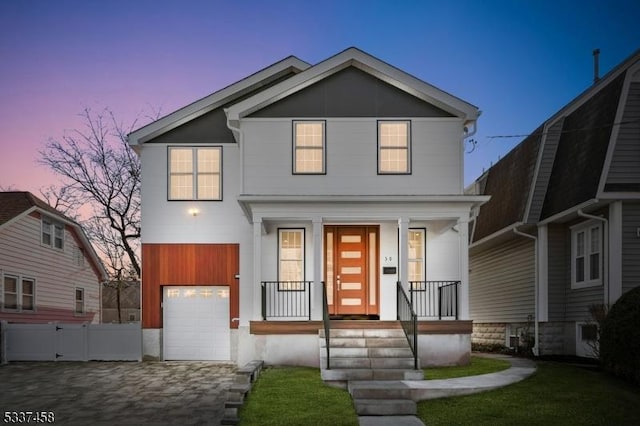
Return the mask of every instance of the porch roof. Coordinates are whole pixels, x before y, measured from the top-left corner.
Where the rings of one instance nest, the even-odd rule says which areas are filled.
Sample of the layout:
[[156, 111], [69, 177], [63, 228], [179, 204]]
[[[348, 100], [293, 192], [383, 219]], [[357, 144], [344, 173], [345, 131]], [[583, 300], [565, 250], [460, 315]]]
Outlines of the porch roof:
[[237, 198], [240, 205], [249, 221], [266, 218], [298, 219], [331, 218], [337, 220], [395, 220], [401, 217], [417, 220], [432, 220], [458, 218], [467, 218], [472, 208], [483, 204], [489, 200], [490, 196], [478, 195], [242, 195]]

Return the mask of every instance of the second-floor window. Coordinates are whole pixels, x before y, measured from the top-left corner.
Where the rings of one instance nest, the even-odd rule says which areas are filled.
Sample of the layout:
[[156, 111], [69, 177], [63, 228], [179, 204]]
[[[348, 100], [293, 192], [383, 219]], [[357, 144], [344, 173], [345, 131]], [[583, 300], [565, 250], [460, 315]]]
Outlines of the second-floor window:
[[325, 165], [325, 121], [293, 121], [293, 174], [324, 174], [326, 170]]
[[378, 121], [378, 174], [411, 174], [410, 121]]
[[41, 237], [42, 244], [59, 249], [64, 249], [64, 225], [60, 223], [55, 221], [49, 217], [43, 216], [42, 219], [42, 239]]
[[168, 200], [222, 200], [221, 157], [222, 147], [169, 147], [169, 165]]
[[572, 288], [579, 288], [600, 285], [602, 281], [602, 227], [600, 223], [595, 223], [591, 222], [584, 225], [580, 225], [576, 227], [572, 228], [571, 236], [572, 240]]

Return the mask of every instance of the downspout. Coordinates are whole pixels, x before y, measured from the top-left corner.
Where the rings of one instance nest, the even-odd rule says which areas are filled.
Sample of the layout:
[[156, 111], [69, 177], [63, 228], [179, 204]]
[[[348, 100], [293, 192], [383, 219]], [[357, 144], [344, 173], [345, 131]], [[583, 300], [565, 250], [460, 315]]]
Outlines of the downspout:
[[228, 107], [224, 110], [226, 117], [227, 115], [226, 126], [233, 132], [237, 132], [238, 136], [239, 154], [239, 163], [240, 161], [239, 168], [240, 173], [239, 182], [239, 193], [242, 194], [244, 193], [244, 169], [243, 165], [244, 159], [243, 153], [244, 147], [243, 139], [244, 139], [242, 130], [238, 127], [235, 127], [231, 125], [228, 115]]
[[520, 222], [514, 226], [513, 230], [515, 234], [534, 240], [534, 300], [534, 346], [532, 350], [535, 357], [539, 355], [539, 332], [538, 309], [538, 291], [539, 293], [538, 284], [538, 240], [537, 236], [534, 236], [520, 231], [516, 228], [524, 223]]
[[609, 239], [608, 226], [608, 219], [590, 214], [584, 213], [582, 209], [579, 209], [577, 212], [578, 216], [585, 218], [599, 221], [603, 223], [604, 229], [603, 254], [603, 267], [604, 269], [603, 274], [604, 300], [604, 304], [608, 306], [610, 298], [609, 289], [609, 270], [608, 263], [609, 265], [608, 252]]

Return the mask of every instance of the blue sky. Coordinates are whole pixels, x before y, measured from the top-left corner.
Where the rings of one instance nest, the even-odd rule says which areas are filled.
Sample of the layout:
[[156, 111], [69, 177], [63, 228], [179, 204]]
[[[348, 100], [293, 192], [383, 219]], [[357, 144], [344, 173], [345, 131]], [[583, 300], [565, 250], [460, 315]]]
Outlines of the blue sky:
[[469, 183], [523, 138], [493, 138], [488, 136], [527, 134], [593, 83], [593, 49], [599, 47], [601, 75], [640, 48], [640, 1], [581, 1], [577, 7], [574, 1], [320, 1], [177, 1], [5, 0], [0, 2], [0, 131], [0, 186], [35, 191], [56, 179], [36, 163], [38, 151], [49, 137], [59, 138], [66, 130], [80, 127], [78, 115], [86, 106], [96, 110], [109, 106], [123, 123], [131, 123], [138, 115], [160, 110], [166, 114], [213, 92], [291, 54], [313, 64], [353, 45], [423, 80], [478, 106], [481, 110], [475, 150], [465, 155], [465, 182]]

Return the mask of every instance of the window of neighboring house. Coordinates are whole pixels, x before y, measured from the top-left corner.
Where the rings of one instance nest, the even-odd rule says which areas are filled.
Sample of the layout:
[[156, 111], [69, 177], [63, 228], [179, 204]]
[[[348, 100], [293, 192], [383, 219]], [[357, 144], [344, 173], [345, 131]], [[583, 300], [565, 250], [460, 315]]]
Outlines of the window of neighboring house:
[[9, 310], [30, 311], [34, 311], [35, 307], [35, 281], [34, 279], [5, 274], [3, 278], [2, 300], [3, 302], [2, 307]]
[[576, 227], [572, 228], [571, 234], [572, 244], [572, 288], [580, 288], [600, 285], [602, 282], [602, 224], [591, 222], [587, 224], [582, 224]]
[[168, 196], [169, 200], [222, 200], [222, 147], [169, 147], [169, 169]]
[[411, 282], [416, 282], [413, 287], [419, 290], [422, 286], [418, 282], [425, 281], [426, 272], [425, 265], [425, 256], [426, 252], [425, 247], [425, 229], [409, 229], [408, 244], [408, 280]]
[[410, 121], [378, 121], [378, 174], [411, 174], [410, 138]]
[[304, 287], [302, 281], [304, 281], [304, 229], [278, 229], [278, 242], [279, 246], [278, 253], [278, 282], [279, 280], [278, 290], [302, 290]]
[[77, 314], [81, 314], [85, 312], [85, 306], [84, 289], [82, 288], [76, 288], [75, 291], [75, 313]]
[[325, 121], [293, 121], [294, 133], [293, 174], [325, 174]]
[[59, 249], [64, 249], [64, 225], [51, 219], [51, 218], [44, 216], [42, 218], [42, 244]]

